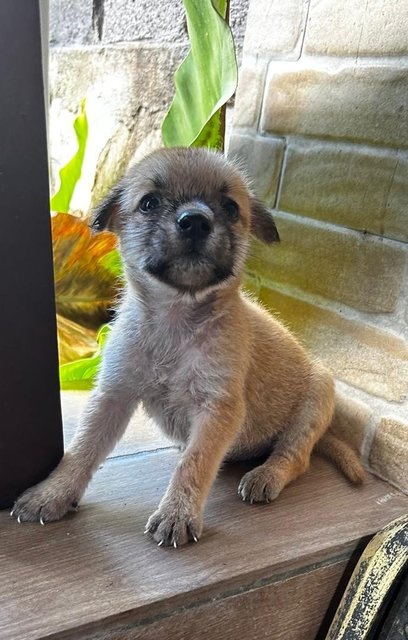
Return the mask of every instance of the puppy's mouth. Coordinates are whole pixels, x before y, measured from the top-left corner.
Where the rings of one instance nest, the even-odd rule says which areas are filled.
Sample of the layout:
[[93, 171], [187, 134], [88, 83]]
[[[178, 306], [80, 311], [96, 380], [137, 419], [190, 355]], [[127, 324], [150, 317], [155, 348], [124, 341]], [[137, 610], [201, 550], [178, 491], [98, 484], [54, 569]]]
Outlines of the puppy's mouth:
[[187, 292], [197, 292], [222, 283], [233, 275], [233, 264], [231, 259], [226, 259], [221, 264], [214, 263], [193, 252], [189, 252], [175, 259], [149, 259], [145, 264], [144, 268], [149, 274], [158, 280], [180, 291]]

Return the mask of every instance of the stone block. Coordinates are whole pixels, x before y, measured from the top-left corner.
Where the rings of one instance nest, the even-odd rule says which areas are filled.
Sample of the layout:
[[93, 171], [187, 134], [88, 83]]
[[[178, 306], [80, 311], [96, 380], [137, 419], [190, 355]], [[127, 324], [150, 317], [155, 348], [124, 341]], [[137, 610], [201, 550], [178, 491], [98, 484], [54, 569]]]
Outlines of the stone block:
[[[183, 0], [172, 0], [172, 2], [149, 2], [141, 0], [104, 0], [95, 3], [91, 0], [50, 0], [50, 44], [56, 46], [102, 43], [106, 45], [116, 43], [143, 41], [155, 44], [160, 42], [188, 45], [188, 38]], [[244, 40], [245, 26], [249, 0], [231, 0], [229, 20], [237, 48], [240, 52]]]
[[121, 42], [143, 41], [187, 43], [188, 39], [183, 4], [182, 0], [172, 0], [172, 2], [149, 2], [145, 0], [134, 2], [134, 0], [104, 0], [104, 15], [102, 40], [105, 44]]
[[308, 58], [298, 64], [288, 63], [275, 63], [270, 65], [266, 86], [261, 119], [261, 131], [280, 135], [295, 134], [331, 139], [338, 139], [404, 148], [408, 147], [408, 111], [406, 98], [408, 91], [408, 69], [405, 64], [369, 66], [354, 65], [346, 67], [327, 62], [319, 63]]
[[401, 293], [407, 260], [408, 246], [369, 235], [340, 228], [275, 211], [274, 215], [281, 240], [280, 244], [269, 247], [258, 242], [254, 243], [248, 263], [249, 270], [259, 275], [270, 283], [275, 282], [285, 285], [291, 285], [314, 294], [338, 301], [362, 311], [377, 313], [394, 311]]
[[242, 287], [245, 293], [256, 300], [259, 298], [260, 289], [260, 285], [255, 279], [245, 275], [243, 282]]
[[244, 52], [271, 58], [295, 59], [299, 56], [306, 18], [307, 8], [308, 3], [304, 0], [266, 0], [258, 0], [250, 3], [247, 21], [247, 29], [244, 44]]
[[74, 193], [73, 207], [85, 211], [91, 206], [90, 193], [93, 204], [122, 174], [133, 155], [146, 138], [160, 131], [161, 123], [174, 94], [173, 74], [180, 62], [183, 52], [182, 48], [173, 47], [169, 49], [149, 46], [148, 50], [141, 46], [126, 47], [53, 49], [50, 61], [51, 106], [50, 115], [51, 162], [54, 189], [58, 182], [58, 170], [71, 156], [76, 146], [72, 126], [73, 118], [81, 101], [85, 96], [89, 126], [89, 134], [82, 176]]
[[246, 31], [248, 8], [251, 0], [230, 0], [229, 11], [229, 22], [234, 38], [235, 45], [239, 51], [243, 49], [242, 48]]
[[51, 0], [49, 4], [49, 40], [51, 46], [78, 45], [92, 44], [97, 42], [97, 34], [94, 28], [93, 19], [93, 4], [92, 0]]
[[[405, 340], [390, 332], [367, 325], [357, 320], [344, 317], [340, 312], [320, 307], [267, 287], [262, 287], [260, 293], [260, 298], [263, 304], [280, 318], [302, 341], [311, 353], [327, 365], [336, 377], [353, 386], [387, 400], [400, 403], [406, 400], [408, 392], [408, 347]], [[365, 426], [369, 419], [368, 408], [363, 407], [355, 411], [360, 417]], [[360, 437], [356, 433], [356, 443], [361, 444]], [[354, 411], [350, 403], [350, 415]], [[347, 429], [345, 422], [340, 428]]]
[[408, 20], [408, 2], [403, 2], [396, 3], [391, 0], [372, 0], [368, 3], [360, 0], [349, 0], [347, 4], [332, 0], [311, 0], [304, 46], [304, 51], [310, 54], [348, 56], [394, 56], [403, 55], [408, 52], [407, 26]]
[[355, 450], [361, 452], [362, 448], [370, 423], [374, 411], [364, 402], [355, 399], [343, 393], [336, 391], [336, 408], [332, 425], [332, 430], [343, 439], [354, 447]]
[[237, 161], [251, 181], [251, 186], [255, 194], [271, 206], [275, 203], [284, 149], [284, 140], [267, 137], [255, 136], [233, 133], [230, 142], [227, 156]]
[[[148, 41], [155, 43], [162, 42], [182, 44], [188, 44], [188, 37], [183, 0], [173, 0], [169, 2], [157, 2], [126, 0], [104, 0], [104, 11], [102, 40], [104, 44], [123, 42]], [[230, 23], [237, 48], [241, 48], [244, 37], [245, 26], [249, 0], [231, 0], [230, 7]]]
[[233, 121], [234, 127], [251, 128], [257, 128], [261, 110], [265, 80], [267, 68], [267, 62], [264, 60], [253, 59], [247, 55], [240, 70], [237, 90], [236, 94]]
[[277, 207], [283, 210], [335, 223], [341, 225], [404, 241], [408, 240], [408, 211], [407, 204], [408, 182], [408, 152], [392, 149], [388, 150], [356, 145], [332, 144], [322, 141], [307, 140], [302, 142], [289, 141], [286, 152], [285, 169], [282, 178], [281, 194]]
[[381, 421], [377, 429], [370, 452], [369, 462], [373, 471], [391, 482], [404, 491], [408, 491], [408, 422], [399, 418], [389, 417], [384, 417]]

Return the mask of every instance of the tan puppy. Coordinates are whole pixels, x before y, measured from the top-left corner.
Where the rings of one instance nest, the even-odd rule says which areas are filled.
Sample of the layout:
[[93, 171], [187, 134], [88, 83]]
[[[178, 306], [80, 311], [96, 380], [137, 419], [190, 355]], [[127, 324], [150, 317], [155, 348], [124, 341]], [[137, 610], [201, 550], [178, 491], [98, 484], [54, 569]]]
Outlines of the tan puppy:
[[[59, 519], [80, 500], [92, 475], [123, 433], [136, 406], [141, 402], [148, 414], [155, 419], [168, 436], [186, 446], [161, 503], [147, 523], [147, 530], [160, 545], [180, 545], [201, 536], [204, 504], [223, 459], [236, 460], [267, 454], [266, 462], [244, 475], [237, 491], [248, 502], [268, 502], [275, 499], [285, 486], [308, 468], [311, 452], [331, 424], [335, 405], [334, 382], [328, 370], [310, 358], [287, 329], [239, 290], [251, 233], [269, 244], [279, 239], [270, 212], [251, 195], [241, 173], [222, 156], [202, 149], [174, 149], [155, 152], [130, 170], [95, 214], [93, 226], [97, 230], [108, 228], [117, 233], [127, 281], [126, 291], [106, 349], [99, 377], [73, 441], [58, 467], [46, 480], [22, 494], [11, 513], [21, 521], [46, 522]], [[353, 482], [360, 482], [365, 474], [356, 453], [334, 436], [326, 434], [319, 444]]]

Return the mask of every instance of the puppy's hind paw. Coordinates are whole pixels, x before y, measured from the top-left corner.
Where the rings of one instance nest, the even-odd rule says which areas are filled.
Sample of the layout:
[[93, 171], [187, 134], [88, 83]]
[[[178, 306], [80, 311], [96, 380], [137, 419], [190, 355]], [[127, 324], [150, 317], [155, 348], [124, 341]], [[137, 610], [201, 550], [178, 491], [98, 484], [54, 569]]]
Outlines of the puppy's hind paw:
[[283, 488], [283, 486], [279, 479], [274, 477], [270, 470], [266, 470], [260, 466], [246, 473], [241, 480], [238, 489], [238, 493], [244, 501], [252, 503], [267, 503], [272, 501], [277, 498]]

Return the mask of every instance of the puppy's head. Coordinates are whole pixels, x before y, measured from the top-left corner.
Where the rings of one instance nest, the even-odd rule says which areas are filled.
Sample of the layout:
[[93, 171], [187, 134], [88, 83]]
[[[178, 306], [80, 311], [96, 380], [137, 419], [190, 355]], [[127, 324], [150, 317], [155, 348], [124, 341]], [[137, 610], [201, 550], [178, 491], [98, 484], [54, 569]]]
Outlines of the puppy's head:
[[146, 275], [179, 291], [193, 294], [203, 290], [224, 286], [241, 275], [251, 232], [267, 244], [279, 240], [273, 218], [262, 203], [252, 197], [240, 172], [220, 154], [197, 148], [176, 148], [158, 150], [131, 168], [122, 180], [95, 212], [92, 225], [95, 230], [109, 229], [117, 233], [128, 278], [135, 281]]

